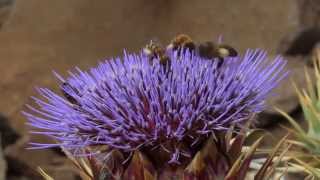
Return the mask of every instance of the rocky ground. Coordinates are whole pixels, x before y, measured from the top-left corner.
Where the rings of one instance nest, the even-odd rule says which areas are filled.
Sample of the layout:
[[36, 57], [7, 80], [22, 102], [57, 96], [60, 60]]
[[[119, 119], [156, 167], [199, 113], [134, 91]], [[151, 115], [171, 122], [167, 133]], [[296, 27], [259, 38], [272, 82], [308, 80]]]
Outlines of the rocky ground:
[[[280, 94], [269, 101], [294, 116], [299, 116], [299, 106], [289, 79], [293, 79], [300, 87], [304, 86], [303, 66], [307, 65], [313, 50], [320, 39], [320, 3], [316, 0], [274, 0], [264, 1], [248, 0], [244, 1], [220, 0], [187, 1], [183, 0], [144, 0], [128, 1], [120, 0], [100, 1], [78, 0], [0, 0], [0, 70], [1, 74], [0, 85], [0, 111], [1, 115], [0, 129], [3, 151], [0, 151], [0, 179], [41, 179], [34, 169], [39, 165], [57, 179], [76, 179], [77, 175], [70, 170], [68, 163], [58, 150], [49, 150], [33, 151], [24, 149], [29, 139], [46, 141], [39, 137], [31, 137], [27, 134], [28, 128], [20, 112], [25, 109], [24, 104], [31, 102], [29, 97], [36, 94], [34, 90], [34, 86], [42, 86], [57, 89], [56, 82], [51, 72], [53, 69], [62, 74], [75, 66], [85, 69], [105, 58], [120, 55], [125, 47], [129, 51], [137, 51], [152, 38], [166, 44], [175, 35], [181, 33], [190, 34], [196, 41], [215, 40], [219, 35], [223, 35], [225, 41], [242, 52], [247, 48], [263, 48], [269, 51], [272, 58], [279, 52], [288, 59], [288, 68], [291, 72], [291, 76], [275, 91]], [[276, 126], [284, 119], [273, 110], [269, 109], [261, 114], [259, 126], [272, 129], [280, 136], [282, 131]]]

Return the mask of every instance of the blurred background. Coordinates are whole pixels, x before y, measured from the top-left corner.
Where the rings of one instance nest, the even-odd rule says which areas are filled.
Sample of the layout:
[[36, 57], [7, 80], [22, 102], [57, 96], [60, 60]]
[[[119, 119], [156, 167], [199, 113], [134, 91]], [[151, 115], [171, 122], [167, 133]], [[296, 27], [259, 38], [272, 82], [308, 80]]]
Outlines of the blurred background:
[[[25, 109], [24, 105], [32, 102], [29, 96], [37, 96], [33, 87], [40, 86], [58, 90], [57, 82], [53, 76], [52, 69], [63, 75], [75, 66], [86, 69], [94, 65], [100, 60], [121, 55], [124, 49], [130, 52], [137, 52], [152, 39], [167, 45], [173, 37], [180, 33], [188, 34], [196, 41], [217, 40], [218, 36], [222, 34], [224, 42], [230, 44], [242, 53], [248, 48], [262, 48], [268, 51], [271, 58], [281, 53], [288, 61], [288, 68], [291, 72], [289, 77], [275, 91], [278, 95], [271, 98], [269, 103], [281, 108], [288, 113], [303, 122], [300, 116], [300, 110], [295, 93], [289, 79], [295, 80], [299, 87], [304, 87], [304, 66], [311, 70], [310, 61], [320, 39], [320, 0], [270, 0], [266, 1], [246, 0], [241, 1], [227, 0], [204, 0], [200, 1], [182, 0], [103, 0], [99, 1], [81, 0], [0, 0], [0, 127], [2, 149], [0, 153], [0, 178], [13, 180], [41, 179], [34, 169], [39, 165], [57, 179], [77, 179], [76, 173], [70, 169], [70, 163], [58, 149], [30, 151], [25, 149], [27, 141], [46, 141], [41, 137], [32, 137], [27, 133], [28, 129], [21, 111]], [[276, 137], [283, 135], [283, 130], [279, 128], [279, 124], [286, 124], [284, 118], [277, 113], [271, 107], [259, 116], [259, 127], [271, 130]], [[264, 145], [270, 145], [272, 140]]]

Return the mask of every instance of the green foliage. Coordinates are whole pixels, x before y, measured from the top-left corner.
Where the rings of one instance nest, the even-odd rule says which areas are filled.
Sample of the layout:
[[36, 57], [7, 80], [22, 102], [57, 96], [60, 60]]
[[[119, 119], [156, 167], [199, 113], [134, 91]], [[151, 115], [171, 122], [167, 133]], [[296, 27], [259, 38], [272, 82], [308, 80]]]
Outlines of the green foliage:
[[311, 80], [310, 74], [306, 71], [305, 75], [306, 77], [307, 85], [306, 89], [299, 90], [295, 84], [294, 87], [296, 90], [303, 113], [305, 119], [307, 123], [307, 129], [305, 130], [291, 117], [286, 113], [278, 109], [278, 110], [291, 124], [293, 129], [287, 129], [292, 132], [294, 136], [294, 140], [288, 140], [295, 148], [290, 152], [288, 157], [290, 160], [291, 170], [296, 171], [303, 170], [310, 174], [313, 178], [320, 179], [320, 51], [319, 51], [314, 61], [314, 65], [315, 83]]

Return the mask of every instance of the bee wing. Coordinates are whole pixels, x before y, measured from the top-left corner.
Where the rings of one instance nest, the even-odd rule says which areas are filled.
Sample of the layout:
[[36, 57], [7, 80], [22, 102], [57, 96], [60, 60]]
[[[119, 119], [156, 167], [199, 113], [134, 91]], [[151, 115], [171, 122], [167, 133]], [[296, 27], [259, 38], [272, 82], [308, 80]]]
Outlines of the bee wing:
[[161, 42], [160, 44], [160, 39], [156, 37], [155, 37], [151, 38], [149, 45], [150, 44], [156, 44], [154, 45], [162, 46]]
[[217, 42], [218, 44], [222, 44], [223, 40], [223, 36], [221, 35], [219, 35], [218, 38]]

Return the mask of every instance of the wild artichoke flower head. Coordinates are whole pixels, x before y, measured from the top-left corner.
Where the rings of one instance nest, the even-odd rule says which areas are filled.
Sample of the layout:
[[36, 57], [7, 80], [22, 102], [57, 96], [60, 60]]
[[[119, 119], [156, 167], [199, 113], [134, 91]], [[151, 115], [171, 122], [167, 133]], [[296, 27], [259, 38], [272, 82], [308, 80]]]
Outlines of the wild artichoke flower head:
[[285, 62], [281, 57], [277, 57], [271, 62], [267, 60], [265, 51], [259, 50], [248, 50], [243, 56], [225, 58], [223, 66], [219, 68], [215, 59], [205, 59], [191, 53], [178, 54], [174, 51], [166, 52], [170, 59], [170, 63], [164, 66], [154, 59], [151, 63], [149, 58], [142, 54], [126, 54], [120, 58], [110, 59], [87, 71], [83, 71], [78, 68], [66, 79], [56, 74], [61, 83], [61, 87], [64, 97], [57, 94], [46, 88], [38, 88], [43, 99], [33, 98], [39, 106], [36, 108], [29, 106], [31, 112], [24, 112], [30, 123], [37, 131], [32, 133], [40, 133], [56, 140], [57, 144], [49, 144], [33, 143], [33, 148], [44, 148], [56, 146], [60, 146], [76, 153], [78, 149], [94, 146], [105, 145], [111, 148], [130, 153], [138, 149], [152, 153], [152, 151], [161, 151], [167, 153], [169, 162], [178, 162], [183, 157], [191, 157], [195, 152], [195, 147], [202, 142], [212, 133], [227, 130], [231, 125], [242, 126], [252, 114], [262, 111], [265, 106], [265, 100], [270, 92], [286, 73], [282, 73]]

